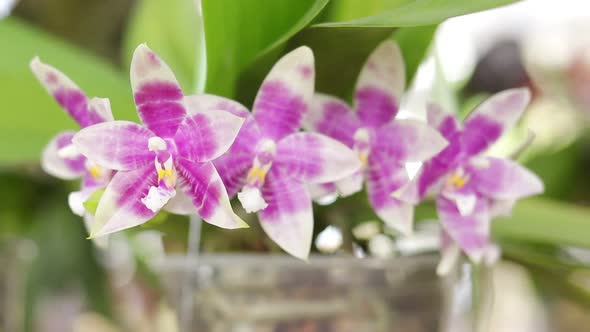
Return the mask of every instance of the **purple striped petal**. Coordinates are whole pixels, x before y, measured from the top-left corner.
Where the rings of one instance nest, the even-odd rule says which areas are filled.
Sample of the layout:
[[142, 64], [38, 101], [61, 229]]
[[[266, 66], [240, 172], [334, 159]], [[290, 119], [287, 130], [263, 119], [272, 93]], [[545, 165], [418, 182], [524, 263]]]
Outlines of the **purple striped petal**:
[[373, 145], [372, 150], [376, 150], [386, 155], [391, 159], [395, 160], [399, 163], [412, 162], [420, 162], [433, 157], [447, 146], [448, 142], [433, 128], [420, 121], [408, 119], [397, 120], [377, 129]]
[[186, 96], [184, 97], [184, 101], [187, 108], [187, 112], [192, 115], [192, 114], [209, 110], [211, 111], [218, 110], [226, 111], [243, 118], [246, 118], [251, 114], [246, 107], [239, 103], [230, 99], [219, 96], [208, 94], [196, 94], [198, 95]]
[[104, 100], [95, 101], [90, 104], [88, 98], [84, 93], [76, 84], [60, 71], [49, 65], [42, 63], [37, 56], [32, 61], [30, 65], [33, 72], [39, 81], [58, 103], [82, 128], [98, 123], [112, 120], [112, 114], [110, 111], [110, 104], [106, 103], [105, 105]]
[[462, 141], [464, 145], [463, 149], [469, 155], [475, 155], [484, 151], [497, 141], [504, 132], [513, 127], [523, 113], [529, 103], [531, 96], [529, 90], [525, 88], [518, 88], [504, 91], [496, 94], [485, 101], [473, 111], [471, 115], [465, 121]]
[[370, 153], [368, 168], [366, 172], [367, 190], [369, 201], [377, 215], [388, 225], [405, 235], [411, 234], [413, 226], [413, 206], [395, 198], [391, 195], [408, 183], [409, 179], [404, 166], [396, 163], [392, 160], [377, 153]]
[[463, 216], [460, 212], [454, 201], [440, 196], [436, 200], [437, 209], [439, 217], [444, 228], [449, 235], [470, 258], [475, 262], [481, 261], [483, 254], [489, 243], [490, 221], [490, 217], [487, 203], [485, 199], [481, 198], [477, 198], [472, 214]]
[[253, 111], [254, 117], [264, 136], [277, 141], [283, 137], [299, 130], [314, 91], [314, 59], [312, 50], [304, 46], [296, 49], [281, 58], [274, 66], [263, 82], [254, 102]]
[[138, 46], [134, 53], [131, 65], [131, 83], [134, 95], [134, 99], [137, 106], [139, 115], [144, 124], [158, 136], [163, 137], [173, 137], [186, 114], [186, 110], [183, 101], [183, 93], [173, 73], [166, 63], [162, 60], [150, 49], [144, 44]]
[[244, 119], [229, 112], [218, 110], [205, 110], [187, 117], [185, 119], [180, 126], [174, 138], [180, 156], [186, 159], [197, 162], [205, 162], [217, 158], [228, 150], [234, 141], [244, 121]]
[[359, 129], [361, 124], [356, 115], [346, 103], [337, 98], [323, 94], [315, 94], [312, 99], [309, 112], [305, 118], [304, 127], [311, 131], [315, 131], [333, 138], [345, 144], [351, 148], [354, 146], [354, 135], [357, 129]]
[[186, 195], [190, 197], [200, 217], [205, 221], [213, 225], [223, 228], [229, 229], [244, 228], [249, 226], [233, 212], [227, 192], [221, 179], [215, 168], [211, 162], [199, 163], [180, 158], [175, 164], [178, 172], [179, 182], [179, 187]]
[[116, 170], [131, 170], [139, 168], [147, 164], [152, 164], [153, 168], [154, 153], [148, 149], [148, 140], [155, 135], [149, 130], [135, 123], [126, 121], [114, 121], [97, 124], [83, 129], [74, 136], [73, 142], [78, 150], [89, 159], [106, 168]]
[[392, 120], [398, 112], [399, 102], [405, 87], [405, 69], [400, 49], [395, 42], [388, 40], [381, 43], [369, 57], [362, 70], [357, 81], [355, 91], [355, 107], [359, 117], [365, 126], [373, 127], [377, 127], [385, 124]]
[[447, 139], [449, 139], [458, 133], [461, 129], [461, 125], [453, 114], [445, 112], [439, 105], [433, 104], [429, 104], [427, 107], [427, 123], [432, 127], [438, 130], [441, 134], [441, 135]]
[[435, 190], [443, 177], [452, 170], [461, 165], [465, 157], [462, 150], [461, 139], [460, 135], [457, 135], [450, 136], [448, 145], [437, 155], [429, 161], [425, 162], [420, 172], [416, 177], [417, 185], [416, 192], [419, 199], [423, 198], [428, 194]]
[[264, 199], [268, 205], [265, 209], [258, 212], [260, 223], [267, 235], [284, 250], [288, 253], [300, 259], [307, 260], [310, 250], [312, 241], [313, 229], [313, 220], [312, 203], [310, 195], [304, 184], [293, 180], [283, 174], [279, 173], [275, 168], [272, 168], [268, 175], [264, 186], [262, 192]]
[[281, 172], [299, 181], [319, 183], [331, 182], [342, 179], [353, 174], [360, 169], [361, 163], [355, 153], [345, 145], [333, 139], [323, 135], [315, 133], [297, 133], [288, 136], [281, 140], [277, 146], [277, 150], [273, 167], [280, 168]]
[[152, 165], [147, 165], [141, 168], [129, 171], [122, 171], [115, 174], [106, 189], [98, 205], [92, 227], [91, 237], [96, 237], [101, 236], [136, 226], [144, 223], [155, 216], [156, 213], [147, 208], [141, 199], [146, 197], [149, 191], [152, 186], [157, 186], [157, 174]]
[[[86, 171], [85, 163], [86, 159], [83, 155], [76, 153], [76, 149], [72, 145], [72, 139], [75, 133], [72, 130], [60, 133], [50, 140], [50, 141], [43, 151], [41, 161], [41, 166], [45, 172], [58, 178], [68, 180], [77, 178], [83, 175]], [[72, 153], [64, 154], [64, 148], [69, 149], [73, 149]]]
[[499, 200], [513, 200], [537, 194], [542, 193], [544, 189], [543, 183], [540, 178], [530, 171], [511, 160], [488, 157], [484, 160], [475, 164], [470, 165], [469, 172], [471, 175], [471, 180], [477, 191], [487, 197]]

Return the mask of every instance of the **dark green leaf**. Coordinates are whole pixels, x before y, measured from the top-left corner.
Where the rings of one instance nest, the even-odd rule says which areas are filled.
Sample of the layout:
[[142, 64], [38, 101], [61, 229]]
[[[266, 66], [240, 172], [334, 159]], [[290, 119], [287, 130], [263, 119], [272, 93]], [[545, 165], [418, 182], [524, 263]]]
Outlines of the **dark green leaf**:
[[360, 29], [339, 28], [327, 29], [310, 28], [303, 31], [290, 41], [289, 48], [304, 45], [311, 47], [314, 52], [316, 64], [316, 91], [338, 96], [346, 99], [350, 97], [357, 78], [362, 67], [369, 55], [382, 41], [391, 37], [393, 28], [382, 28]]
[[398, 27], [417, 26], [437, 24], [448, 18], [492, 8], [512, 3], [517, 0], [398, 0], [340, 0], [332, 3], [330, 10], [331, 15], [327, 18], [329, 21], [314, 25], [320, 27]]
[[205, 52], [204, 37], [201, 17], [198, 13], [194, 0], [142, 0], [137, 3], [126, 35], [124, 47], [126, 63], [130, 63], [135, 48], [140, 44], [145, 42], [170, 65], [181, 85], [187, 94], [191, 93], [196, 90], [202, 92], [205, 76]]
[[306, 0], [288, 1], [266, 0], [245, 0], [241, 1], [227, 0], [203, 0], [202, 4], [205, 34], [207, 43], [207, 77], [206, 88], [207, 92], [228, 96], [234, 96], [238, 77], [241, 71], [257, 57], [283, 43], [289, 38], [305, 27], [322, 9], [329, 0]]

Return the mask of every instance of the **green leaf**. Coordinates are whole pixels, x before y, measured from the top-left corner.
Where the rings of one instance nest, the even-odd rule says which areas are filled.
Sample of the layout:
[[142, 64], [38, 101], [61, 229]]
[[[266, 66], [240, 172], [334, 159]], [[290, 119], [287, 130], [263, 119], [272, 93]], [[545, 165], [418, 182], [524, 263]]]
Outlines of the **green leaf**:
[[94, 192], [83, 204], [83, 205], [86, 210], [87, 211], [93, 215], [95, 214], [100, 200], [101, 199], [103, 194], [104, 194], [105, 189], [103, 188], [104, 189], [99, 189]]
[[339, 0], [332, 3], [327, 21], [314, 25], [318, 27], [402, 27], [438, 24], [448, 18], [488, 9], [516, 2], [516, 0], [395, 0]]
[[520, 241], [526, 241], [565, 245], [570, 245], [590, 248], [590, 208], [583, 207], [542, 198], [534, 198], [518, 202], [511, 217], [495, 220], [492, 224], [493, 234], [501, 239], [510, 239]]
[[359, 29], [337, 28], [326, 29], [310, 28], [301, 32], [290, 41], [289, 48], [304, 45], [311, 47], [314, 52], [316, 67], [316, 91], [337, 96], [346, 99], [350, 99], [354, 85], [362, 67], [368, 57], [378, 44], [392, 36], [393, 28], [375, 28]]
[[134, 51], [139, 44], [146, 43], [170, 65], [186, 94], [190, 94], [194, 91], [202, 93], [205, 76], [205, 51], [204, 36], [201, 17], [198, 13], [194, 0], [141, 0], [136, 5], [125, 37], [124, 48], [126, 64], [130, 63]]
[[311, 22], [326, 4], [329, 0], [306, 0], [288, 1], [266, 0], [202, 0], [205, 36], [207, 44], [207, 77], [206, 88], [207, 92], [232, 97], [235, 93], [237, 79], [242, 70], [260, 55], [267, 52], [281, 44]]
[[121, 119], [136, 120], [137, 116], [132, 102], [131, 91], [127, 77], [105, 62], [42, 32], [13, 17], [0, 21], [0, 39], [4, 45], [10, 45], [3, 48], [0, 64], [0, 89], [2, 93], [2, 121], [0, 121], [0, 130], [4, 139], [0, 140], [0, 164], [30, 162], [36, 162], [39, 158], [42, 150], [52, 136], [63, 130], [70, 129], [78, 129], [76, 125], [46, 92], [30, 71], [29, 63], [34, 56], [38, 55], [43, 61], [56, 67], [64, 72], [91, 96], [109, 97], [116, 118]]
[[394, 34], [394, 38], [398, 43], [400, 47], [404, 58], [406, 71], [406, 77], [408, 84], [412, 81], [417, 70], [427, 54], [433, 39], [437, 26], [438, 25], [426, 25], [428, 26], [399, 28]]

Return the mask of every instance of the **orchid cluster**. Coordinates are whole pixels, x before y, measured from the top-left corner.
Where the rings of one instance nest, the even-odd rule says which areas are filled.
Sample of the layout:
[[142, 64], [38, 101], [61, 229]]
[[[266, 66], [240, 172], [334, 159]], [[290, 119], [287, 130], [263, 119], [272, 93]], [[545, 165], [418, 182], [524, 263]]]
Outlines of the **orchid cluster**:
[[[163, 60], [143, 44], [136, 49], [131, 64], [131, 85], [141, 124], [113, 119], [108, 99], [89, 98], [61, 72], [34, 59], [31, 66], [38, 79], [82, 129], [78, 132], [63, 132], [54, 138], [43, 152], [42, 167], [50, 174], [64, 179], [83, 178], [81, 190], [70, 195], [70, 206], [74, 212], [84, 216], [92, 239], [145, 223], [162, 210], [178, 214], [197, 215], [210, 224], [229, 229], [249, 227], [232, 209], [229, 199], [236, 195], [247, 213], [256, 213], [263, 229], [281, 248], [295, 257], [307, 259], [311, 247], [313, 228], [312, 200], [328, 195], [346, 196], [359, 191], [366, 185], [370, 204], [383, 222], [403, 234], [411, 234], [413, 226], [413, 208], [429, 193], [434, 193], [444, 233], [445, 253], [463, 251], [477, 262], [490, 251], [489, 226], [492, 217], [508, 212], [515, 200], [542, 191], [542, 183], [531, 173], [511, 161], [483, 156], [483, 152], [507, 129], [514, 124], [528, 103], [529, 95], [524, 89], [500, 93], [481, 105], [462, 127], [453, 116], [433, 106], [428, 110], [428, 122], [399, 118], [398, 113], [405, 86], [404, 66], [400, 50], [393, 41], [385, 41], [370, 55], [358, 78], [352, 108], [344, 101], [314, 91], [315, 73], [313, 52], [307, 47], [297, 48], [279, 60], [263, 81], [250, 112], [247, 107], [227, 98], [206, 94], [184, 95], [173, 73]], [[84, 209], [84, 201], [99, 189], [104, 189], [94, 216]], [[408, 162], [423, 162], [423, 169], [412, 180], [405, 169]]]

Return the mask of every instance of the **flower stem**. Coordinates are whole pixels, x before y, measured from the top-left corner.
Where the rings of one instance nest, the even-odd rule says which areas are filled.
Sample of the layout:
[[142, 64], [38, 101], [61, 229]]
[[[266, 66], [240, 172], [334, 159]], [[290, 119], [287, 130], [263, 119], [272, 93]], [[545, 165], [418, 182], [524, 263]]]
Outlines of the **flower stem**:
[[195, 215], [190, 215], [189, 230], [187, 247], [185, 275], [181, 288], [182, 290], [180, 296], [180, 332], [189, 332], [193, 326], [194, 314], [196, 310], [194, 298], [195, 294], [195, 287], [198, 280], [198, 263], [200, 247], [201, 231], [202, 221], [200, 217]]

